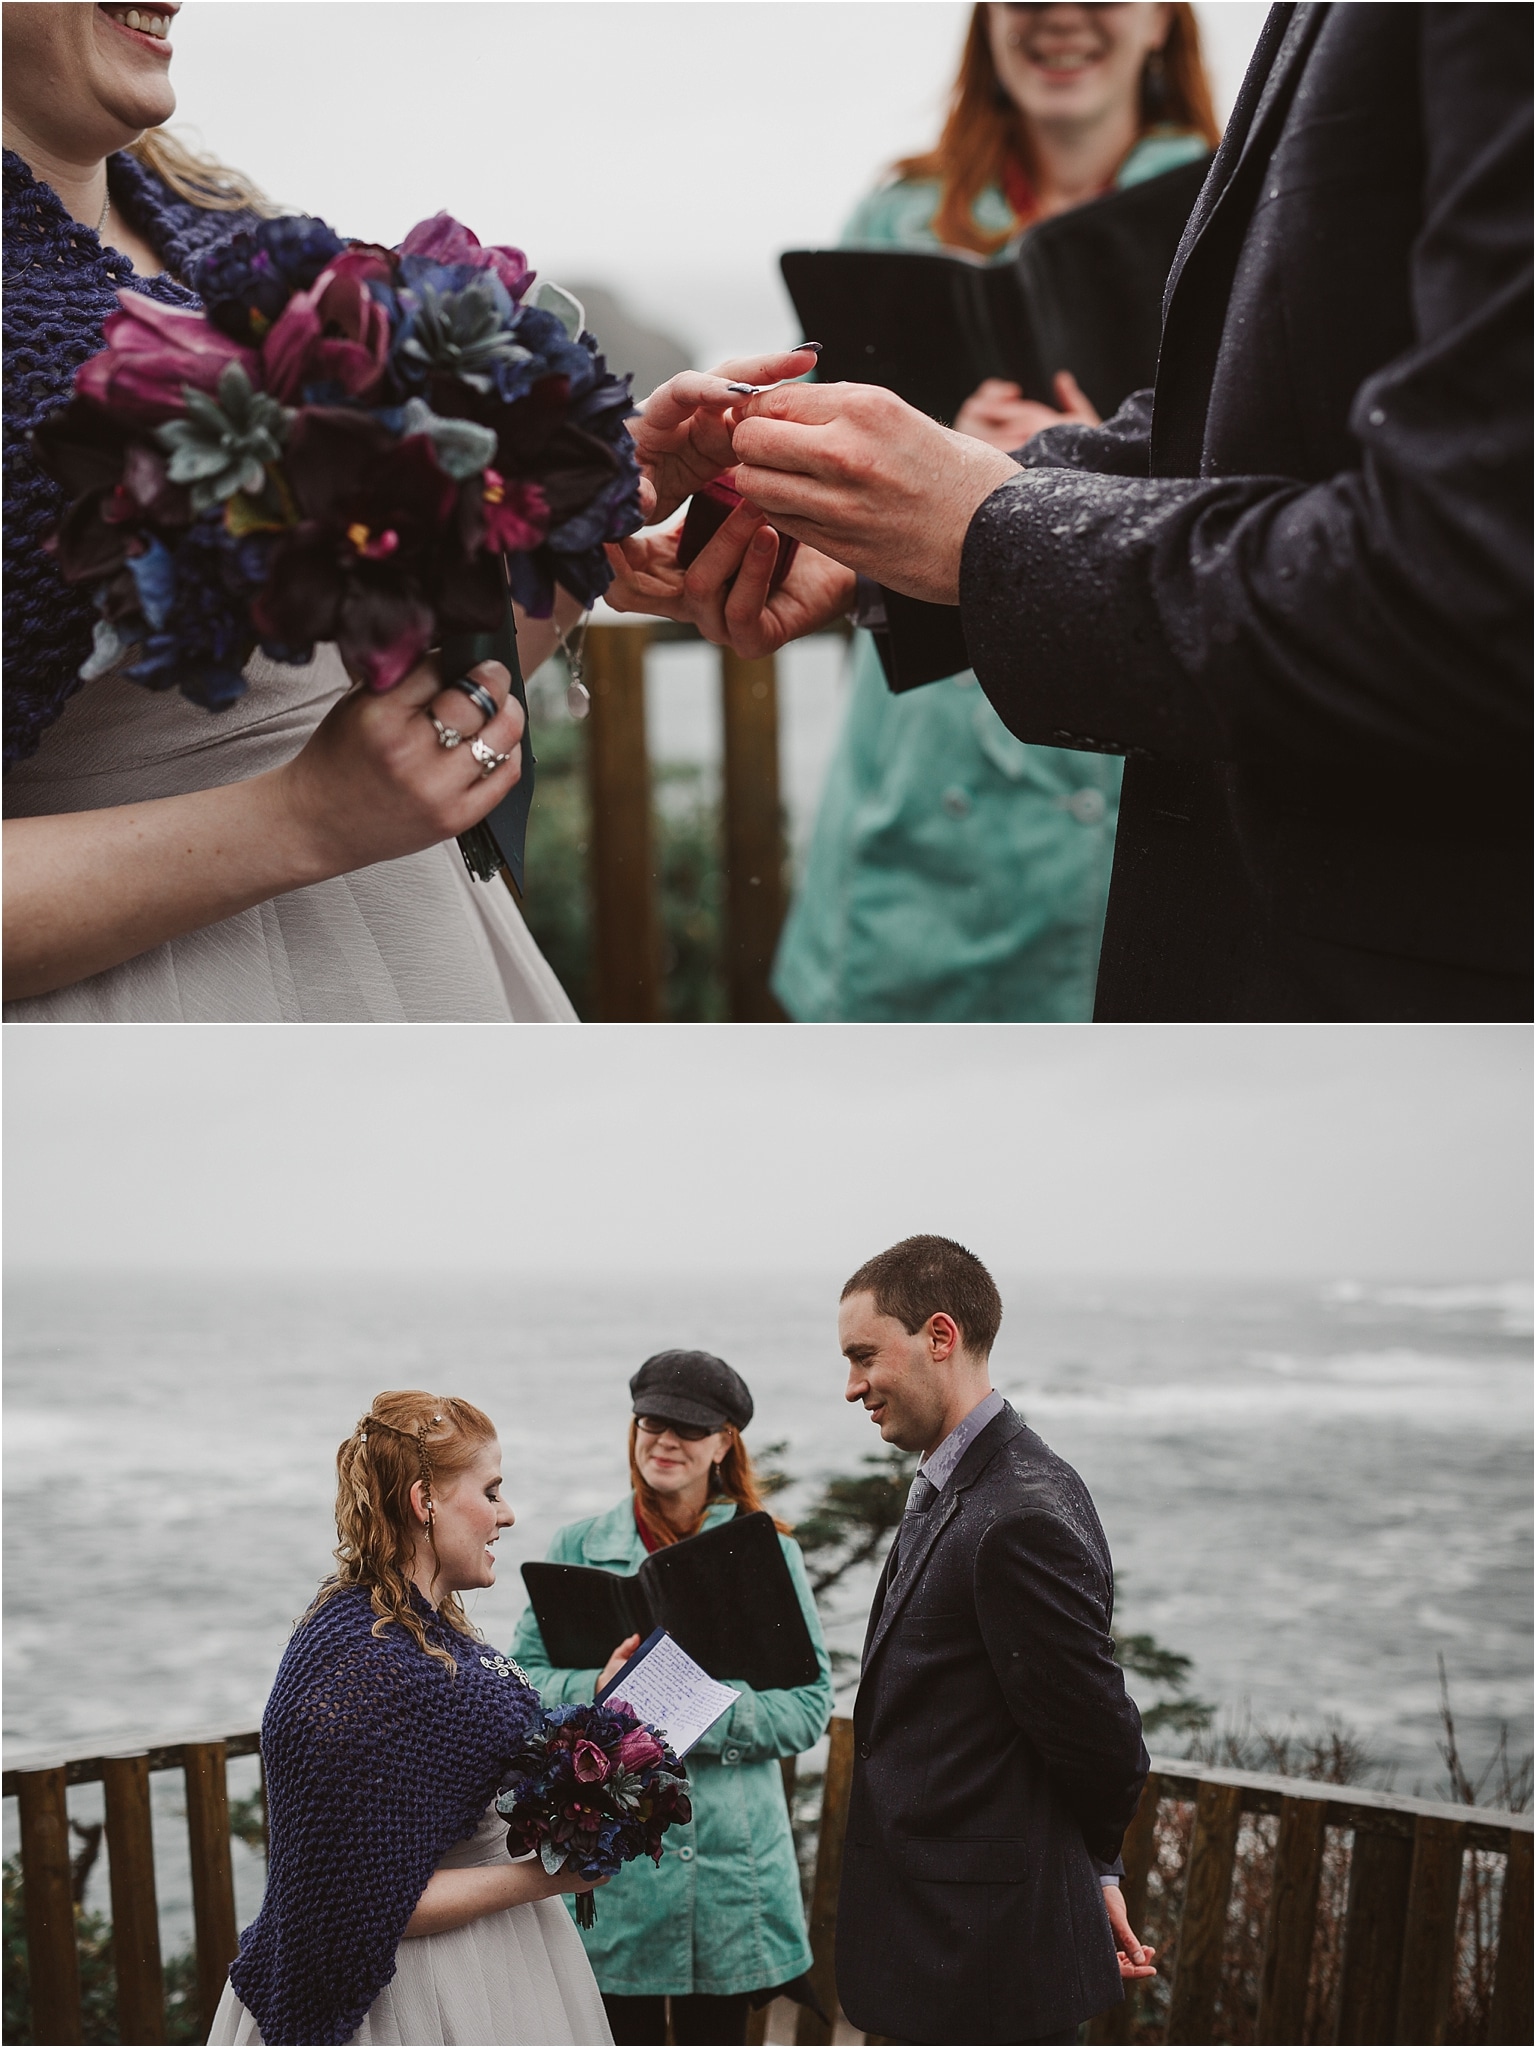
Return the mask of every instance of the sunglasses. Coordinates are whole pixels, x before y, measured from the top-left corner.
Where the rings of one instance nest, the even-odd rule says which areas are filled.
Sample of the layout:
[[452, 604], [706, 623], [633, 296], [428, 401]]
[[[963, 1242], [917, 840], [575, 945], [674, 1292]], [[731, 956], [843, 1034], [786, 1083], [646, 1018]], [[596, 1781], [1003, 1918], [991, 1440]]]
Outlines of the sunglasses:
[[684, 1424], [653, 1416], [638, 1416], [636, 1420], [638, 1429], [646, 1435], [655, 1436], [670, 1432], [682, 1441], [695, 1442], [717, 1433], [714, 1428]]

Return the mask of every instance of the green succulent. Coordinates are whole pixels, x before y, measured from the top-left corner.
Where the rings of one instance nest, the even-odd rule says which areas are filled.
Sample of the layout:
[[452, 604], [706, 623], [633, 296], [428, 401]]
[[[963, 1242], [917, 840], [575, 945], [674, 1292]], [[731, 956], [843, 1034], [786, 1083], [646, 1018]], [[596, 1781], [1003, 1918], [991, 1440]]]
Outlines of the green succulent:
[[497, 365], [514, 366], [529, 359], [530, 353], [504, 327], [505, 296], [489, 278], [451, 292], [442, 292], [424, 283], [409, 335], [398, 352], [419, 370], [451, 373], [482, 394], [493, 390]]
[[263, 489], [267, 465], [279, 459], [293, 414], [268, 394], [254, 389], [242, 365], [231, 361], [219, 375], [218, 398], [184, 385], [186, 415], [158, 426], [155, 437], [169, 455], [168, 474], [172, 482], [190, 485], [193, 508], [201, 512], [242, 492], [255, 496]]

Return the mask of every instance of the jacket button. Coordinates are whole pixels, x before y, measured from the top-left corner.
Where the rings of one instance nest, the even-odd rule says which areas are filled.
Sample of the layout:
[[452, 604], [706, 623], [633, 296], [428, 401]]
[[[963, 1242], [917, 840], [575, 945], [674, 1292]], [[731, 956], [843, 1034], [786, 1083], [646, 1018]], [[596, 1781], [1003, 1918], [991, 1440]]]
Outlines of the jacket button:
[[1063, 806], [1079, 824], [1094, 825], [1104, 821], [1107, 807], [1101, 790], [1091, 787], [1083, 787], [1076, 790], [1062, 801]]
[[682, 1846], [677, 1852], [681, 1861], [686, 1862], [693, 1860], [695, 1852], [691, 1846]]
[[732, 1746], [727, 1748], [722, 1752], [723, 1761], [728, 1764], [733, 1764], [739, 1762], [742, 1753], [738, 1747]]
[[859, 1746], [859, 1754], [861, 1758], [868, 1759], [871, 1754], [871, 1746], [866, 1742], [861, 1742]]

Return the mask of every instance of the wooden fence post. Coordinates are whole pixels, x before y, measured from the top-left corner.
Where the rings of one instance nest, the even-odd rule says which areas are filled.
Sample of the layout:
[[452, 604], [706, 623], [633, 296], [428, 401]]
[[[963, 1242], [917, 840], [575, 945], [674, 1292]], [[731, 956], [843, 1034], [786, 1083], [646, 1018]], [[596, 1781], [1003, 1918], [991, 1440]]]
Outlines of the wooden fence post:
[[1527, 2044], [1533, 2038], [1533, 1929], [1533, 1835], [1522, 1830], [1510, 1830], [1501, 1909], [1499, 1949], [1496, 1965], [1488, 2039], [1491, 2044]]
[[222, 1742], [185, 1744], [183, 1751], [192, 1882], [200, 2022], [205, 2031], [211, 2027], [238, 1944], [233, 1886], [226, 1771], [226, 1744]]
[[1444, 2042], [1454, 1977], [1458, 1909], [1466, 1832], [1461, 1823], [1420, 1815], [1416, 1820], [1400, 1982], [1395, 2041], [1419, 2048], [1436, 2048]]
[[586, 639], [586, 675], [592, 701], [587, 731], [592, 919], [592, 982], [596, 1015], [600, 1021], [656, 1021], [660, 1014], [660, 946], [645, 711], [645, 656], [650, 634], [645, 625], [591, 628]]
[[1210, 2043], [1220, 1983], [1227, 1914], [1243, 1794], [1239, 1786], [1205, 1782], [1200, 1785], [1196, 1802], [1196, 1815], [1175, 1964], [1166, 2037], [1169, 2043], [1203, 2044]]
[[1325, 1837], [1325, 1805], [1320, 1801], [1286, 1797], [1282, 1801], [1279, 1835], [1274, 1863], [1254, 2041], [1258, 2043], [1292, 2044], [1303, 2040]]
[[77, 2043], [83, 2038], [66, 1794], [66, 1771], [61, 1767], [18, 1773], [15, 1781], [18, 1799], [33, 2042], [40, 2044]]
[[[834, 1955], [837, 1909], [854, 1757], [852, 1719], [836, 1717], [831, 1720], [809, 1933], [813, 1956], [810, 1979], [829, 2021], [834, 2022], [838, 2010]], [[795, 2038], [798, 2048], [826, 2048], [833, 2038], [833, 2025], [822, 2022], [806, 2005], [798, 2009]]]
[[[1156, 1772], [1148, 1776], [1134, 1817], [1126, 1833], [1122, 1850], [1125, 1872], [1122, 1889], [1128, 1919], [1133, 1930], [1143, 1939], [1149, 1874], [1156, 1852], [1156, 1829], [1162, 1782]], [[1137, 2011], [1138, 1986], [1128, 1982], [1123, 2000], [1089, 2023], [1088, 2041], [1096, 2046], [1129, 2042]]]
[[730, 1017], [736, 1022], [779, 1021], [783, 1016], [770, 990], [769, 976], [784, 914], [784, 849], [780, 803], [776, 664], [772, 656], [748, 660], [726, 649], [721, 652], [724, 751], [723, 826], [726, 885], [726, 976]]
[[1362, 1831], [1358, 1826], [1353, 1835], [1340, 1991], [1340, 2011], [1337, 2039], [1340, 2044], [1383, 2043], [1393, 2038], [1397, 2004], [1413, 1847], [1406, 1835]]
[[103, 1766], [106, 1832], [109, 1861], [119, 2040], [138, 2044], [162, 2043], [165, 2039], [165, 2017], [152, 1833], [148, 1756], [105, 1758]]

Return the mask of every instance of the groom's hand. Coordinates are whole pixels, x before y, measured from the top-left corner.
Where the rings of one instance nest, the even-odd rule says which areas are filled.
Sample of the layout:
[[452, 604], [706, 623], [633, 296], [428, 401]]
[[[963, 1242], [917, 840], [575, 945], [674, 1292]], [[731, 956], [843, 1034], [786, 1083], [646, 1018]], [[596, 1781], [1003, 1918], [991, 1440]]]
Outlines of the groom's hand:
[[1119, 1887], [1106, 1885], [1102, 1889], [1105, 1906], [1115, 1943], [1122, 1980], [1138, 1980], [1157, 1976], [1154, 1965], [1155, 1949], [1138, 1941], [1129, 1924], [1122, 1892]]
[[784, 530], [849, 567], [911, 597], [942, 604], [958, 603], [961, 551], [972, 515], [993, 490], [1019, 473], [1019, 465], [1003, 451], [943, 427], [887, 391], [873, 386], [795, 384], [738, 401], [731, 436], [737, 464], [733, 485]]
[[727, 362], [708, 372], [682, 372], [654, 391], [628, 425], [642, 472], [641, 508], [648, 525], [662, 522], [698, 489], [732, 466], [734, 458], [726, 415], [741, 396], [728, 390], [729, 382], [763, 384], [804, 376], [817, 363], [815, 349], [797, 349], [782, 353]]

